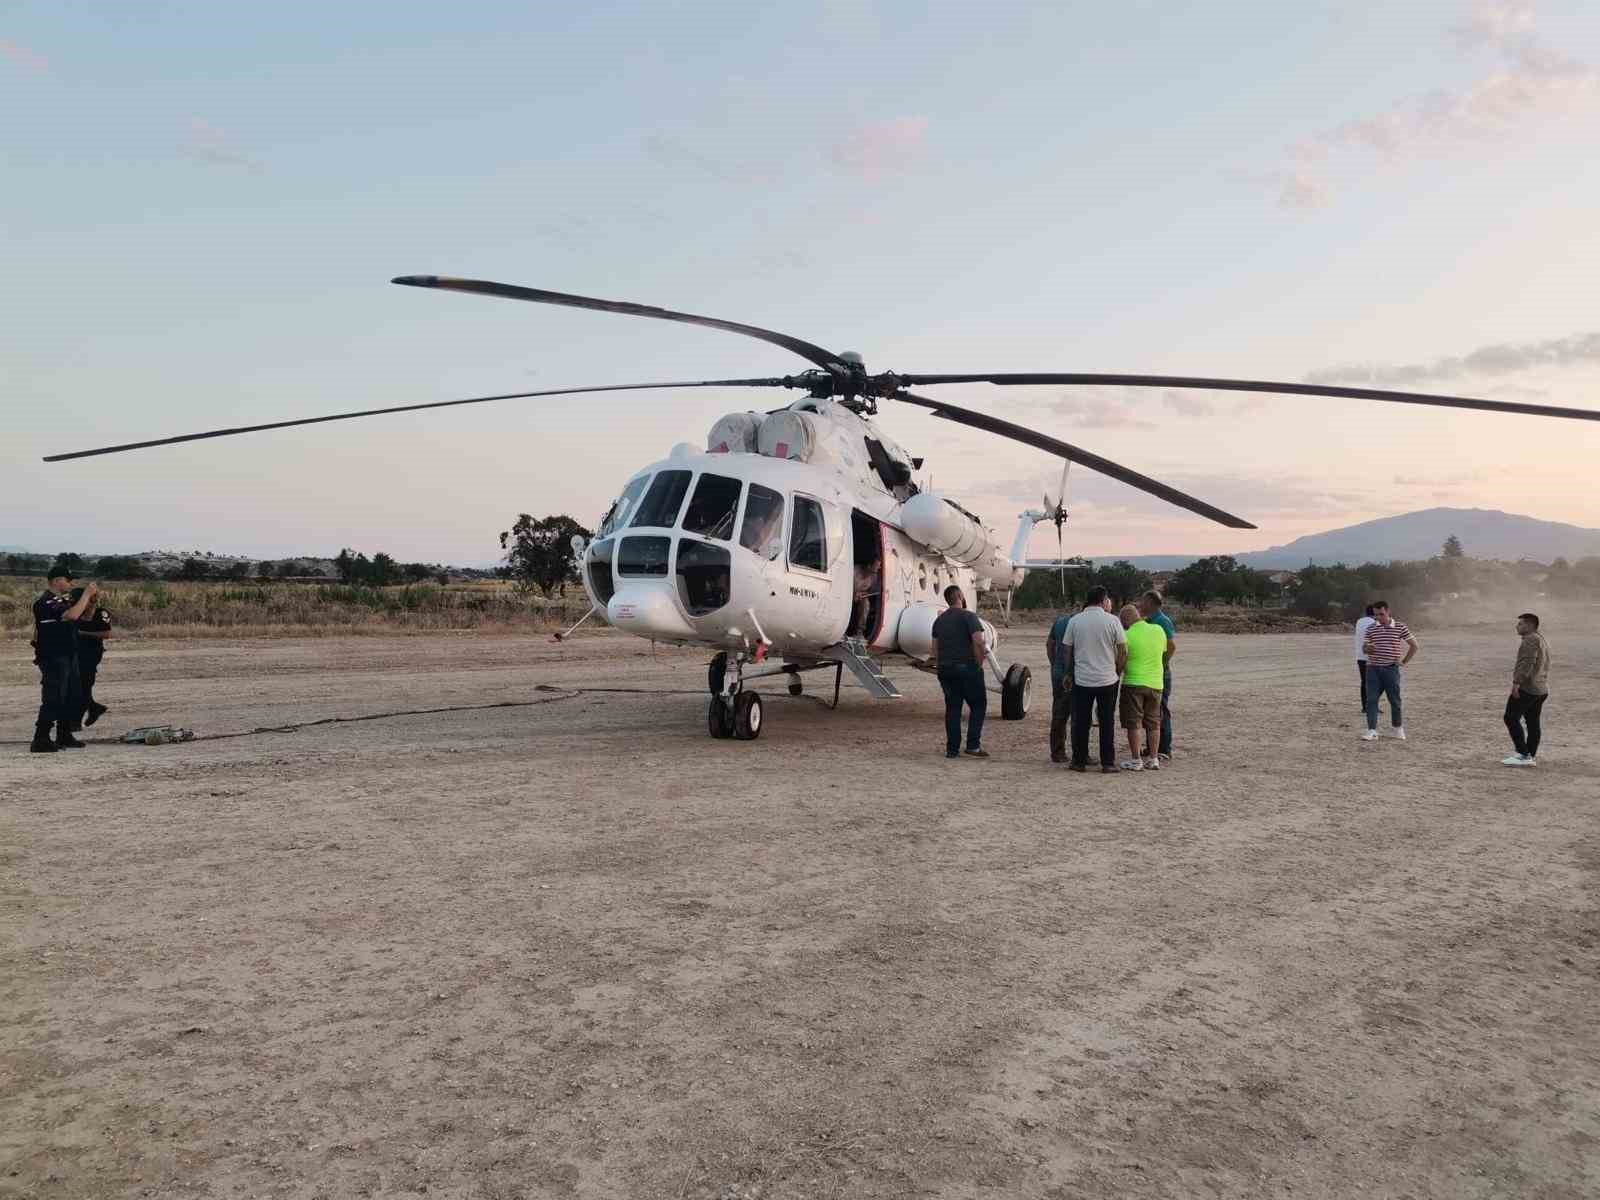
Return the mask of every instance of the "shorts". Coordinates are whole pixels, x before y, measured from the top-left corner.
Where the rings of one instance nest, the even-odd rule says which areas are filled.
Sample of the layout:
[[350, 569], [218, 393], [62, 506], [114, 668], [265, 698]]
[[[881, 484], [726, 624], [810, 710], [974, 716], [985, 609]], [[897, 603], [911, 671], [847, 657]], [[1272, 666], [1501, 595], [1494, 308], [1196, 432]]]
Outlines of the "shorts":
[[1157, 727], [1160, 722], [1160, 707], [1162, 692], [1160, 688], [1141, 687], [1124, 684], [1121, 689], [1120, 702], [1120, 720], [1124, 729], [1133, 730], [1142, 726]]

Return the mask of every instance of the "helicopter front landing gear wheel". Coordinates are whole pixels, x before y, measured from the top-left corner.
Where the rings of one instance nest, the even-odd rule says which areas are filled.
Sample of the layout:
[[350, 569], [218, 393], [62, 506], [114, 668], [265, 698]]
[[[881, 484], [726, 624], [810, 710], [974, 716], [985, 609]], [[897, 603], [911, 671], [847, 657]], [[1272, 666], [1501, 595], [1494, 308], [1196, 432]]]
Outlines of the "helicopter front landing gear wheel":
[[724, 739], [732, 737], [735, 732], [734, 714], [729, 704], [717, 695], [711, 695], [708, 712], [708, 732], [713, 738]]
[[763, 720], [762, 703], [758, 693], [751, 691], [740, 691], [735, 697], [732, 716], [734, 736], [741, 740], [753, 740], [760, 735]]
[[1030, 668], [1020, 663], [1013, 663], [1006, 672], [1001, 691], [1001, 719], [1014, 721], [1024, 719], [1031, 705], [1032, 685]]
[[795, 697], [801, 696], [803, 692], [802, 680], [798, 674], [793, 674], [787, 685], [789, 695]]

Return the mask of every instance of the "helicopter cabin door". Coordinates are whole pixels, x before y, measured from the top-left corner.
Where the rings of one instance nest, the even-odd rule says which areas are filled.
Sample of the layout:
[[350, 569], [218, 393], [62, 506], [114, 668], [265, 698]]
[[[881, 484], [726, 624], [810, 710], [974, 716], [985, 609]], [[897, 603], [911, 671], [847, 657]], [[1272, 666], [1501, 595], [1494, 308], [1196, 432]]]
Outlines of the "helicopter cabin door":
[[858, 509], [851, 511], [852, 577], [852, 609], [846, 635], [860, 638], [870, 646], [878, 644], [884, 630], [888, 596], [887, 557], [883, 524], [879, 520]]
[[827, 646], [840, 638], [848, 622], [851, 607], [850, 568], [844, 552], [846, 526], [838, 505], [798, 491], [793, 493], [789, 535], [786, 610], [793, 615], [792, 636], [819, 646]]

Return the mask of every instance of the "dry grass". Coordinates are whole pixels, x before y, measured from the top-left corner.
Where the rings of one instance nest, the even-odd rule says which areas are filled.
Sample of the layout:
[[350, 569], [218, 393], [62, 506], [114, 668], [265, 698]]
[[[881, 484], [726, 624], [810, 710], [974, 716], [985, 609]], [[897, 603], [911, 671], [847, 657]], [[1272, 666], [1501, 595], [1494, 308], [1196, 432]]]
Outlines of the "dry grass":
[[[503, 582], [485, 582], [445, 585], [426, 583], [381, 588], [338, 584], [150, 581], [106, 584], [100, 601], [112, 612], [118, 636], [185, 638], [228, 637], [300, 637], [433, 633], [455, 630], [526, 632], [563, 627], [577, 620], [587, 610], [587, 601], [576, 588], [550, 605]], [[27, 639], [32, 633], [31, 603], [45, 587], [42, 579], [19, 577], [0, 577], [0, 628], [6, 638]]]

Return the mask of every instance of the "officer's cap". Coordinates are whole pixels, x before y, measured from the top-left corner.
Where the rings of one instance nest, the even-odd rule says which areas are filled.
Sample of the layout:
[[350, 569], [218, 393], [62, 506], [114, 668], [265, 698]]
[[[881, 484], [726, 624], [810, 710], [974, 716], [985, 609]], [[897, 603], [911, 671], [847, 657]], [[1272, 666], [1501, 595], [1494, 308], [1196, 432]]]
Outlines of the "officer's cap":
[[50, 580], [58, 578], [64, 578], [70, 580], [75, 579], [75, 573], [70, 567], [63, 563], [55, 563], [49, 569], [46, 578]]

